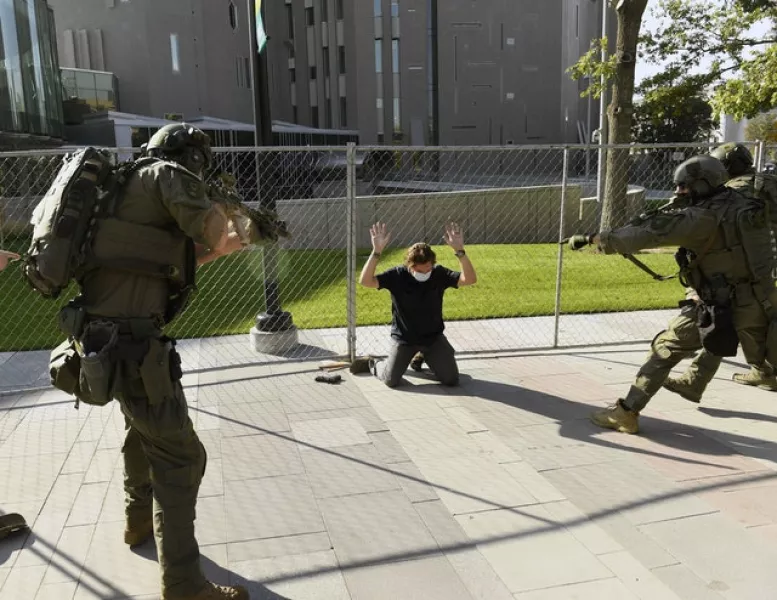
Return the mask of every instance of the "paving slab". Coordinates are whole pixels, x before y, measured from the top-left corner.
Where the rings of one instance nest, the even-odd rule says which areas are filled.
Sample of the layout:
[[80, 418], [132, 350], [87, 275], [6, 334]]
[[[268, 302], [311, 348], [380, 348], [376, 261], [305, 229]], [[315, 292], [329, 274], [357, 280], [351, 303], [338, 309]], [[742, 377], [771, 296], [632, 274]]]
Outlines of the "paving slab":
[[367, 561], [409, 560], [419, 554], [436, 551], [437, 546], [434, 539], [426, 528], [407, 497], [400, 490], [356, 495], [339, 498], [320, 499], [319, 504], [339, 562], [344, 566], [358, 565]]
[[[389, 390], [372, 376], [344, 374], [339, 387], [314, 383], [315, 363], [251, 354], [245, 335], [211, 341], [187, 341], [185, 382], [191, 417], [210, 456], [197, 507], [196, 526], [206, 574], [221, 582], [245, 582], [257, 598], [293, 599], [404, 598], [473, 598], [480, 600], [583, 598], [618, 598], [706, 600], [768, 598], [777, 583], [773, 567], [777, 559], [777, 411], [772, 394], [731, 384], [742, 357], [724, 363], [699, 407], [666, 392], [659, 392], [642, 416], [643, 434], [635, 437], [597, 429], [588, 420], [589, 412], [622, 394], [645, 355], [646, 344], [461, 358], [462, 386], [444, 389], [425, 374], [408, 373], [406, 389]], [[24, 513], [32, 533], [0, 543], [0, 598], [158, 599], [158, 567], [153, 543], [131, 552], [122, 541], [124, 518], [121, 449], [127, 431], [118, 405], [74, 411], [70, 400], [54, 390], [0, 396], [0, 509]], [[663, 315], [658, 311], [627, 326], [600, 318], [609, 335], [627, 337]], [[581, 338], [596, 318], [565, 319], [561, 336]], [[501, 324], [492, 324], [470, 347], [498, 342]], [[471, 325], [456, 327], [456, 344], [465, 344], [474, 331]], [[337, 345], [338, 332], [327, 332], [308, 342]]]
[[[513, 593], [611, 577], [613, 573], [564, 528], [562, 521], [556, 519], [541, 504], [514, 510], [500, 510], [457, 516], [459, 523]], [[551, 568], [551, 565], [563, 565], [563, 568]]]
[[469, 592], [447, 559], [441, 555], [435, 555], [421, 559], [374, 565], [345, 570], [344, 575], [353, 600], [393, 600], [397, 598], [412, 600], [472, 600], [473, 596]]

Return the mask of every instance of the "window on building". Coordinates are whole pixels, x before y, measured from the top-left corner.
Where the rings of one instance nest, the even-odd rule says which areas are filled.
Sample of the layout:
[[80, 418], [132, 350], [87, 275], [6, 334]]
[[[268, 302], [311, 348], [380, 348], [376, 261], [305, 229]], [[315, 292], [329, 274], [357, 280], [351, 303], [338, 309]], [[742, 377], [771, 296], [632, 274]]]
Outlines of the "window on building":
[[399, 0], [392, 0], [391, 3], [391, 16], [394, 17], [398, 17], [399, 15]]
[[291, 41], [295, 39], [294, 23], [293, 13], [293, 9], [291, 4], [286, 4], [286, 15], [288, 31], [288, 37]]
[[344, 7], [343, 0], [335, 0], [336, 6], [336, 19], [341, 20], [344, 18]]
[[295, 83], [296, 81], [296, 69], [289, 69], [289, 73], [290, 83]]
[[314, 26], [315, 24], [315, 18], [314, 11], [313, 7], [309, 7], [305, 9], [306, 18], [306, 22], [308, 26]]
[[345, 46], [338, 46], [338, 52], [339, 74], [346, 74], [346, 63]]
[[383, 136], [384, 132], [384, 104], [382, 98], [376, 98], [377, 120], [377, 132], [379, 136]]
[[228, 10], [230, 27], [231, 27], [233, 31], [237, 29], [238, 21], [237, 8], [233, 2], [230, 2]]
[[375, 39], [375, 72], [378, 74], [382, 73], [382, 39]]
[[400, 103], [400, 99], [397, 94], [393, 99], [393, 124], [395, 133], [397, 132], [401, 132], [401, 122]]
[[313, 80], [317, 79], [317, 70], [315, 65], [313, 65], [309, 67], [310, 73], [309, 79]]
[[250, 88], [250, 65], [247, 58], [241, 57], [236, 57], [236, 72], [237, 86], [240, 88]]
[[295, 104], [292, 107], [292, 117], [293, 123], [298, 123], [298, 108]]
[[319, 126], [319, 110], [317, 106], [313, 106], [312, 108], [311, 106], [311, 122], [313, 127], [318, 128]]
[[382, 0], [374, 0], [374, 17], [378, 17], [382, 16]]
[[178, 34], [170, 34], [171, 58], [172, 71], [175, 73], [180, 73], [180, 64], [179, 47], [179, 43]]
[[321, 21], [324, 22], [328, 22], [328, 8], [329, 0], [321, 0]]
[[345, 97], [340, 97], [340, 127], [343, 128], [347, 127], [347, 103]]
[[392, 73], [397, 74], [399, 73], [399, 40], [395, 38], [392, 42]]
[[323, 54], [323, 65], [324, 77], [330, 77], [330, 59], [329, 52], [328, 48], [325, 48]]
[[331, 98], [326, 98], [326, 112], [324, 122], [324, 126], [331, 129], [332, 121], [332, 102]]

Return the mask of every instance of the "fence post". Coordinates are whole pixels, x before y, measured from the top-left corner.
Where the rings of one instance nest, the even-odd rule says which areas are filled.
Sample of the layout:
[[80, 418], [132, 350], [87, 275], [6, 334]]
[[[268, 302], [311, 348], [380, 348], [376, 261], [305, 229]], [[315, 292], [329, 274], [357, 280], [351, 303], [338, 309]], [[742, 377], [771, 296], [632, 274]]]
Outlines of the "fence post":
[[756, 172], [762, 172], [765, 166], [765, 143], [762, 139], [757, 142], [757, 149]]
[[353, 361], [356, 356], [356, 278], [357, 228], [356, 172], [356, 143], [348, 142], [346, 153], [346, 192], [347, 226], [347, 345], [349, 360]]
[[[563, 267], [563, 255], [564, 245], [559, 243], [558, 247], [555, 299], [553, 348], [558, 347], [559, 330], [561, 309], [562, 275]], [[563, 240], [565, 236], [565, 209], [568, 179], [568, 165], [569, 149], [565, 147], [563, 153], [563, 163], [562, 184], [560, 204], [559, 231], [559, 242]]]

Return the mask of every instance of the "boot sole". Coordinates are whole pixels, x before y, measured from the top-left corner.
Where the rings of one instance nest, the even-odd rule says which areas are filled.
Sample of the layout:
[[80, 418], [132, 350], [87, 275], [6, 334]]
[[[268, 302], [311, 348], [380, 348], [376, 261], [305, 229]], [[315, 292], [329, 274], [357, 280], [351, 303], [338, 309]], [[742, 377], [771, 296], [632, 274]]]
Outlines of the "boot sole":
[[756, 387], [756, 388], [768, 391], [775, 392], [777, 391], [777, 387], [773, 385], [769, 384], [761, 384], [748, 382], [748, 381], [732, 377], [733, 381], [741, 385], [744, 385], [750, 387]]

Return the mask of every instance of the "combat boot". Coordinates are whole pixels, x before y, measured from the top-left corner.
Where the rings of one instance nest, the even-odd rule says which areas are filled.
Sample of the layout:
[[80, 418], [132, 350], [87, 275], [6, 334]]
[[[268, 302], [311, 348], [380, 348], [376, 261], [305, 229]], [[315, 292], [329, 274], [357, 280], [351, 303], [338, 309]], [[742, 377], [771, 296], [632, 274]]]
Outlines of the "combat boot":
[[225, 586], [206, 581], [205, 586], [198, 594], [183, 596], [163, 594], [161, 600], [251, 600], [247, 590], [241, 586]]
[[701, 398], [702, 396], [692, 388], [691, 384], [687, 380], [680, 378], [672, 378], [670, 377], [664, 382], [663, 387], [668, 390], [679, 395], [683, 398], [694, 403], [700, 403]]
[[0, 515], [0, 539], [3, 539], [7, 537], [18, 533], [27, 531], [29, 528], [24, 518], [20, 514], [14, 513], [10, 513], [8, 514]]
[[744, 385], [758, 387], [758, 388], [770, 391], [777, 391], [777, 376], [767, 374], [756, 368], [752, 368], [746, 373], [735, 373], [732, 378], [735, 382]]
[[622, 400], [618, 400], [618, 402], [610, 407], [593, 412], [590, 416], [590, 420], [599, 427], [611, 429], [624, 433], [635, 434], [639, 432], [638, 423], [638, 414], [627, 409], [622, 404]]
[[144, 543], [153, 536], [153, 521], [151, 519], [143, 521], [137, 521], [133, 522], [127, 521], [125, 525], [124, 540], [126, 544], [132, 548], [140, 545]]
[[416, 353], [411, 361], [410, 366], [414, 371], [419, 372], [423, 371], [424, 357], [423, 353], [420, 352]]

